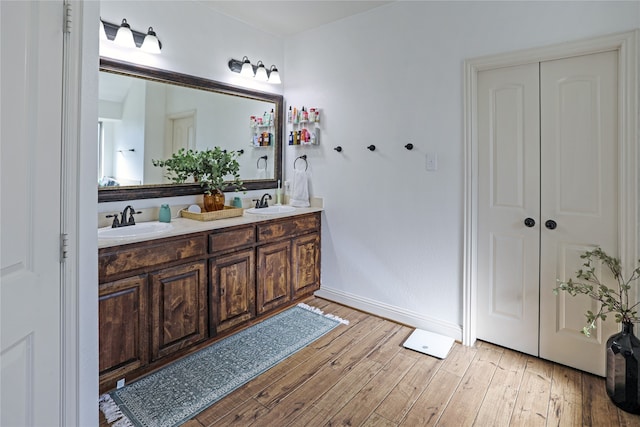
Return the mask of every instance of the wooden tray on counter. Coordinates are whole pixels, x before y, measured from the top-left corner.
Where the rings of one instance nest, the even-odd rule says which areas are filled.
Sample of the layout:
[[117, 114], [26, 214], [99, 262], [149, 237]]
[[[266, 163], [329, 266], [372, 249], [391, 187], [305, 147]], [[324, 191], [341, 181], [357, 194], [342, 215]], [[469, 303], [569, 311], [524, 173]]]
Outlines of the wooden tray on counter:
[[[225, 207], [221, 210], [209, 212], [196, 213], [190, 212], [185, 209], [181, 210], [181, 216], [185, 218], [201, 221], [209, 221], [221, 219], [226, 218], [238, 217], [243, 215], [244, 209], [230, 206], [223, 206]], [[200, 205], [201, 209], [205, 210], [202, 205]]]

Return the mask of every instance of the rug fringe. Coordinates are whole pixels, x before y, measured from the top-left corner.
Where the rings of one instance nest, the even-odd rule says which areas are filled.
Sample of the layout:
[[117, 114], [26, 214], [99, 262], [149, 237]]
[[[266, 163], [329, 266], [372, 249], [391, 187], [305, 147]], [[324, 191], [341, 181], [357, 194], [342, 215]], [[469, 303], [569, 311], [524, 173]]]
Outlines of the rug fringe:
[[315, 313], [326, 317], [333, 320], [337, 321], [342, 324], [349, 325], [349, 321], [338, 316], [331, 314], [326, 314], [321, 310], [319, 308], [308, 305], [304, 303], [300, 303], [299, 302], [298, 307], [311, 311]]
[[113, 427], [135, 427], [124, 413], [120, 410], [118, 406], [109, 394], [105, 394], [99, 397], [99, 408], [103, 413], [108, 423]]

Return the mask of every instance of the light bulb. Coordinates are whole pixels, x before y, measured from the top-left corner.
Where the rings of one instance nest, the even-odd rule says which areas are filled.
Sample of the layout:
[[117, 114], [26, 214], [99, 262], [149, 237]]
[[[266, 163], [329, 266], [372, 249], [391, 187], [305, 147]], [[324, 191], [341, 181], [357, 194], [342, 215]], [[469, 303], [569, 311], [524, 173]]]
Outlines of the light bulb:
[[254, 73], [253, 68], [248, 58], [246, 57], [247, 56], [243, 57], [243, 64], [241, 70], [240, 75], [244, 77], [254, 77]]
[[152, 27], [149, 27], [148, 33], [147, 33], [141, 46], [141, 49], [149, 53], [157, 54], [161, 53], [160, 44], [155, 32], [154, 32]]
[[136, 46], [134, 39], [133, 34], [130, 28], [130, 26], [124, 18], [122, 23], [117, 32], [114, 41], [117, 44], [123, 47], [131, 48], [135, 48]]
[[263, 81], [265, 82], [268, 81], [268, 77], [266, 69], [262, 61], [258, 61], [257, 68], [255, 76], [256, 80]]
[[281, 80], [279, 74], [279, 73], [275, 65], [271, 65], [270, 72], [268, 82], [274, 84], [281, 84]]

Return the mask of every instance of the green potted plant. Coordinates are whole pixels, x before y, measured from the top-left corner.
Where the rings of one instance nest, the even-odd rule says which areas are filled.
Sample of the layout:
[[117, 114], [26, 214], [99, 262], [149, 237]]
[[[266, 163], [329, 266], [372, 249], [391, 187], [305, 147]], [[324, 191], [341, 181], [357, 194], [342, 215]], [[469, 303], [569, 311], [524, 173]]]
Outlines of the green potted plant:
[[[622, 331], [608, 338], [606, 346], [606, 385], [607, 393], [614, 403], [622, 409], [636, 414], [640, 413], [640, 342], [633, 332], [633, 325], [640, 321], [637, 310], [640, 302], [631, 301], [629, 294], [633, 283], [640, 278], [640, 267], [634, 269], [628, 279], [624, 277], [620, 260], [610, 256], [599, 247], [580, 256], [585, 260], [583, 267], [576, 272], [577, 281], [570, 279], [565, 282], [560, 282], [558, 287], [553, 290], [556, 295], [563, 290], [573, 296], [584, 294], [601, 304], [596, 314], [590, 310], [586, 311], [587, 324], [582, 331], [586, 336], [590, 336], [591, 331], [596, 328], [596, 322], [599, 318], [604, 322], [609, 314], [614, 314], [616, 323], [621, 323]], [[616, 282], [616, 288], [610, 288], [603, 282], [603, 278], [596, 273], [596, 266], [598, 262], [607, 267], [612, 274]]]
[[154, 166], [166, 168], [168, 178], [174, 183], [185, 183], [191, 176], [204, 190], [204, 203], [205, 211], [219, 210], [224, 208], [224, 189], [231, 186], [238, 190], [244, 190], [242, 179], [240, 179], [238, 158], [239, 152], [223, 150], [219, 146], [209, 149], [198, 151], [181, 149], [176, 153], [172, 154], [171, 158], [164, 160], [151, 160]]

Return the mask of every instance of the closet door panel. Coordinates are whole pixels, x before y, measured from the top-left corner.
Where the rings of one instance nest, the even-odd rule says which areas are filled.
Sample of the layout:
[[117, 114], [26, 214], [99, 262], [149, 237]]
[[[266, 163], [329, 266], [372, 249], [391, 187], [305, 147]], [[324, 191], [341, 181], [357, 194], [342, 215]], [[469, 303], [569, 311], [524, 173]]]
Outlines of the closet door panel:
[[[540, 316], [540, 356], [557, 362], [600, 375], [605, 374], [604, 341], [618, 329], [613, 319], [598, 323], [595, 333], [589, 339], [580, 332], [585, 324], [584, 314], [587, 309], [598, 310], [588, 298], [574, 298], [561, 294], [557, 296], [552, 293], [559, 280], [569, 280], [582, 265], [581, 253], [599, 246], [612, 255], [617, 256], [618, 240], [618, 174], [617, 95], [618, 91], [617, 52], [613, 51], [541, 63], [541, 155], [542, 175], [541, 222], [552, 220], [558, 225], [555, 229], [543, 229], [541, 239]], [[599, 353], [603, 357], [592, 357]]]
[[[538, 355], [538, 299], [539, 205], [539, 136], [538, 116], [539, 108], [538, 63], [480, 72], [478, 76], [478, 161], [479, 165], [478, 218], [478, 276], [477, 338], [534, 355]], [[535, 222], [533, 226], [525, 226], [524, 221], [528, 218]]]

